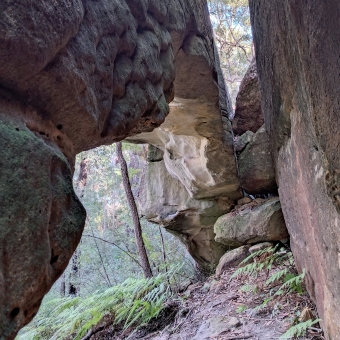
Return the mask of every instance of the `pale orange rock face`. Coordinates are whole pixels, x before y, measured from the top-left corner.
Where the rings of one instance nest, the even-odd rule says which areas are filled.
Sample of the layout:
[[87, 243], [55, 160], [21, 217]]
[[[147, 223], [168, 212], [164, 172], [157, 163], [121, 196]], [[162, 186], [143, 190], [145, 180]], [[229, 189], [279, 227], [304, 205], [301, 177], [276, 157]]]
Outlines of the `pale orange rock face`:
[[300, 270], [305, 269], [307, 289], [317, 305], [327, 339], [340, 339], [340, 282], [339, 254], [340, 234], [339, 174], [340, 170], [339, 144], [340, 140], [340, 104], [338, 90], [340, 83], [338, 65], [340, 52], [339, 5], [337, 1], [315, 2], [250, 0], [250, 7], [253, 30], [265, 125], [271, 141], [271, 149], [276, 169], [276, 176], [283, 213], [291, 239], [291, 244], [294, 256]]

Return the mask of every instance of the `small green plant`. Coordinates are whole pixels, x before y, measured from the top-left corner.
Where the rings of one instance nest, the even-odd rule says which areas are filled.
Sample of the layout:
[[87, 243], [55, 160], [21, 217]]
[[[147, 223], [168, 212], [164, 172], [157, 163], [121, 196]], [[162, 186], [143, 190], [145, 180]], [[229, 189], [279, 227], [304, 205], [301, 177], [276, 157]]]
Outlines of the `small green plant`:
[[241, 292], [251, 292], [255, 293], [257, 290], [257, 286], [255, 285], [250, 284], [246, 284], [242, 286], [239, 290]]
[[241, 305], [237, 307], [236, 312], [237, 313], [241, 313], [248, 309], [249, 308], [245, 305]]
[[299, 323], [289, 328], [284, 334], [280, 336], [280, 339], [287, 339], [300, 336], [304, 336], [306, 333], [308, 328], [321, 321], [321, 319], [317, 319], [315, 320], [308, 320], [304, 322]]
[[[272, 267], [275, 261], [283, 261], [282, 254], [276, 252], [278, 246], [270, 247], [260, 250], [249, 255], [246, 259], [241, 262], [244, 266], [239, 267], [233, 274], [230, 278], [231, 281], [235, 277], [242, 275], [251, 275], [256, 277], [258, 273], [265, 269], [269, 271]], [[266, 256], [262, 261], [256, 261], [256, 258], [260, 258]], [[255, 261], [250, 263], [249, 261]], [[284, 254], [287, 255], [288, 253]]]
[[305, 275], [305, 269], [303, 269], [303, 272], [299, 275], [295, 275], [291, 273], [286, 274], [284, 278], [284, 283], [280, 288], [280, 290], [287, 288], [292, 291], [295, 291], [300, 294], [303, 292], [302, 285]]
[[255, 315], [256, 314], [262, 309], [266, 307], [269, 302], [274, 298], [272, 297], [268, 297], [264, 299], [263, 303], [259, 305], [252, 309], [252, 311]]
[[268, 285], [276, 281], [278, 281], [287, 275], [289, 270], [288, 268], [285, 268], [275, 273], [268, 278], [266, 282], [266, 285]]

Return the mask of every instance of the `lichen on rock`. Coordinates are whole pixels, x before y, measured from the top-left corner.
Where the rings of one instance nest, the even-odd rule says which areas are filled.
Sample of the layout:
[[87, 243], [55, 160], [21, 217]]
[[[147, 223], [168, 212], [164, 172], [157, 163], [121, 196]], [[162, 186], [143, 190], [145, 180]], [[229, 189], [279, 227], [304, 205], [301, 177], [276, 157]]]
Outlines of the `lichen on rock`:
[[[75, 194], [72, 185], [72, 166], [56, 144], [52, 140], [50, 134], [53, 126], [40, 121], [40, 131], [31, 132], [21, 115], [22, 107], [2, 98], [0, 108], [0, 179], [0, 252], [1, 256], [0, 269], [0, 338], [13, 339], [18, 329], [31, 320], [36, 313], [43, 297], [48, 291], [55, 280], [59, 277], [66, 267], [70, 258], [80, 239], [85, 221], [85, 211]], [[39, 125], [39, 119], [26, 108], [26, 119], [36, 117], [36, 125]]]
[[220, 217], [216, 222], [214, 226], [214, 230], [216, 235], [215, 240], [229, 246], [236, 247], [247, 244], [253, 244], [266, 241], [277, 241], [286, 238], [288, 234], [281, 208], [279, 198], [276, 197], [265, 200], [260, 200], [260, 202], [249, 203], [244, 205], [240, 208]]

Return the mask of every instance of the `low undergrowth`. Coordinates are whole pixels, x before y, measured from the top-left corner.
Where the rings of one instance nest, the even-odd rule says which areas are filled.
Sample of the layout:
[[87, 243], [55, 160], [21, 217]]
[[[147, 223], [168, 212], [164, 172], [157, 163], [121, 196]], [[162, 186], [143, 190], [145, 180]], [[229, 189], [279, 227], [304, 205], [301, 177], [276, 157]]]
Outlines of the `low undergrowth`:
[[[247, 293], [251, 292], [256, 295], [256, 304], [251, 306], [246, 304], [239, 305], [236, 311], [238, 313], [242, 313], [246, 312], [250, 315], [255, 315], [263, 313], [270, 314], [274, 316], [282, 310], [287, 300], [296, 300], [297, 307], [307, 294], [304, 285], [305, 270], [300, 274], [297, 273], [292, 253], [284, 248], [279, 248], [276, 246], [260, 250], [250, 255], [242, 262], [240, 267], [230, 276], [230, 280], [240, 279], [245, 283], [240, 286], [239, 291]], [[296, 338], [300, 336], [305, 336], [308, 330], [312, 328], [319, 330], [320, 339], [322, 339], [321, 333], [321, 329], [313, 327], [319, 323], [320, 319], [316, 319], [316, 313], [311, 309], [315, 306], [309, 306], [305, 305], [303, 311], [299, 309], [289, 315], [294, 315], [289, 322], [290, 327], [279, 339], [287, 339]]]
[[283, 333], [280, 338], [285, 339], [310, 339], [319, 340], [324, 339], [320, 328], [314, 306], [305, 289], [304, 284], [305, 270], [300, 275], [296, 272], [294, 260], [290, 251], [274, 247], [258, 251], [249, 256], [239, 268], [230, 268], [219, 277], [213, 276], [206, 281], [193, 284], [183, 293], [175, 296], [170, 290], [171, 275], [162, 275], [149, 279], [128, 279], [123, 283], [101, 292], [97, 292], [89, 297], [64, 298], [54, 299], [44, 303], [36, 318], [20, 332], [16, 340], [66, 340], [137, 339], [145, 337], [157, 340], [159, 335], [168, 334], [169, 339], [178, 339], [177, 335], [186, 338], [195, 334], [205, 318], [211, 317], [211, 308], [219, 315], [236, 316], [240, 321], [241, 327], [231, 330], [227, 336], [257, 336], [259, 327], [261, 332], [274, 333], [266, 328], [271, 324], [274, 330], [279, 326], [277, 338]]
[[54, 299], [43, 304], [38, 314], [33, 321], [20, 332], [16, 339], [19, 340], [64, 340], [69, 339], [80, 340], [85, 337], [92, 328], [104, 319], [109, 316], [110, 324], [118, 326], [123, 330], [132, 326], [135, 328], [145, 325], [151, 320], [157, 317], [163, 309], [165, 301], [170, 298], [172, 294], [167, 283], [168, 278], [163, 275], [159, 275], [149, 279], [128, 279], [123, 283], [110, 288], [102, 292], [98, 292], [88, 297], [79, 297], [73, 298], [69, 297]]

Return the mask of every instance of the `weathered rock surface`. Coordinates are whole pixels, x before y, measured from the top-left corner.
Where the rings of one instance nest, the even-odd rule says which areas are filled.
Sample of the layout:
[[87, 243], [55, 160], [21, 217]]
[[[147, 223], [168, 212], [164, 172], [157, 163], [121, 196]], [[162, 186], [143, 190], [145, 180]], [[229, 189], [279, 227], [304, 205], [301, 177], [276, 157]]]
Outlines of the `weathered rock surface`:
[[226, 270], [232, 267], [236, 267], [237, 266], [245, 259], [250, 255], [249, 249], [250, 245], [245, 245], [232, 250], [227, 252], [222, 256], [216, 269], [216, 275], [219, 276]]
[[233, 148], [231, 129], [225, 130], [217, 104], [206, 103], [204, 99], [200, 100], [182, 99], [177, 97], [170, 105], [170, 113], [163, 124], [152, 132], [135, 136], [128, 139], [137, 142], [142, 142], [152, 144], [164, 151], [164, 162], [169, 173], [183, 184], [192, 197], [197, 198], [213, 197], [219, 195], [226, 195], [232, 199], [236, 199], [241, 197]]
[[239, 205], [243, 205], [249, 203], [253, 202], [252, 201], [252, 200], [251, 198], [246, 196], [247, 197], [243, 197], [243, 198], [238, 200], [237, 203]]
[[[163, 122], [169, 111], [168, 103], [176, 96], [179, 109], [192, 115], [191, 108], [206, 107], [208, 120], [199, 112], [193, 129], [200, 137], [188, 135], [183, 140], [180, 153], [185, 153], [186, 147], [199, 146], [199, 153], [220, 154], [220, 149], [225, 149], [224, 155], [232, 154], [232, 134], [228, 118], [230, 104], [217, 66], [206, 2], [202, 0], [167, 0], [162, 2], [154, 0], [109, 0], [87, 1], [73, 0], [26, 2], [6, 0], [0, 2], [0, 90], [4, 97], [0, 104], [2, 118], [0, 183], [1, 193], [0, 272], [0, 338], [12, 339], [19, 328], [29, 321], [37, 310], [43, 296], [62, 272], [79, 240], [84, 220], [84, 212], [74, 194], [71, 183], [74, 157], [77, 152], [113, 142], [135, 134], [152, 130]], [[205, 167], [215, 173], [207, 186], [215, 188], [217, 194], [227, 191], [232, 195], [239, 196], [235, 161], [230, 157], [223, 161], [233, 174], [229, 177], [223, 167], [204, 156], [192, 161], [192, 168], [200, 165], [200, 161], [207, 161]], [[202, 231], [195, 241], [203, 243], [213, 238], [212, 227]], [[203, 185], [195, 185], [193, 190], [199, 195]], [[193, 182], [206, 181], [206, 172], [201, 179], [197, 178]], [[216, 121], [223, 122], [215, 128]]]
[[280, 197], [285, 218], [290, 235], [291, 245], [298, 267], [306, 269], [306, 282], [309, 293], [315, 299], [327, 339], [340, 339], [340, 250], [340, 217], [339, 183], [340, 163], [339, 151], [340, 137], [340, 106], [339, 95], [340, 79], [338, 70], [340, 51], [340, 7], [337, 1], [308, 2], [275, 0], [270, 2], [261, 0], [251, 0], [250, 5], [262, 99], [262, 106], [275, 160]]
[[[0, 99], [0, 211], [0, 339], [13, 339], [16, 331], [36, 314], [43, 297], [66, 267], [80, 239], [85, 220], [85, 211], [75, 195], [72, 186], [72, 168], [66, 156], [59, 150], [63, 149], [67, 156], [68, 138], [51, 124], [44, 121], [31, 110], [25, 108], [26, 116], [35, 121], [24, 121], [20, 115], [23, 109], [20, 105], [0, 97]], [[54, 143], [54, 139], [58, 141], [59, 147]]]
[[196, 334], [193, 339], [196, 340], [206, 340], [213, 339], [217, 337], [222, 333], [229, 331], [233, 328], [240, 327], [241, 323], [237, 318], [228, 316], [214, 316], [204, 321]]
[[261, 108], [261, 96], [258, 78], [255, 57], [251, 63], [240, 85], [240, 89], [237, 96], [236, 101], [235, 115], [232, 124], [233, 130], [236, 135], [241, 135], [248, 131], [256, 132], [263, 124], [264, 120]]
[[238, 135], [235, 139], [235, 141], [234, 145], [236, 153], [238, 153], [242, 152], [249, 143], [252, 142], [252, 141], [254, 137], [254, 133], [252, 131], [248, 131], [239, 136]]
[[192, 197], [197, 198], [213, 197], [221, 194], [234, 199], [241, 197], [235, 157], [233, 147], [233, 136], [231, 124], [228, 118], [232, 110], [223, 79], [219, 77], [221, 72], [216, 57], [207, 41], [191, 35], [190, 39], [186, 40], [180, 50], [174, 50], [176, 64], [175, 95], [174, 101], [170, 105], [170, 112], [162, 125], [151, 132], [139, 134], [128, 139], [132, 141], [151, 144], [164, 151], [164, 162], [169, 173], [183, 184]]
[[240, 155], [238, 163], [239, 167], [239, 177], [242, 188], [249, 194], [264, 194], [277, 192], [277, 187], [275, 177], [275, 170], [272, 158], [270, 140], [264, 126], [262, 126], [253, 136], [252, 140], [247, 145]]
[[286, 238], [288, 234], [282, 212], [279, 198], [275, 197], [264, 201], [262, 204], [256, 206], [253, 202], [242, 206], [242, 208], [231, 212], [231, 213], [219, 217], [214, 226], [214, 230], [216, 234], [215, 240], [224, 244], [235, 247], [247, 244], [252, 244], [265, 241], [271, 241], [280, 240]]
[[141, 212], [148, 220], [162, 225], [170, 232], [178, 236], [187, 247], [189, 252], [201, 267], [206, 270], [211, 270], [217, 265], [220, 257], [230, 248], [214, 240], [215, 235], [213, 227], [218, 217], [230, 211], [234, 203], [227, 198], [197, 200], [191, 197], [181, 182], [171, 176], [165, 167], [164, 160], [159, 160], [159, 157], [155, 157], [148, 165], [144, 186], [139, 198]]

